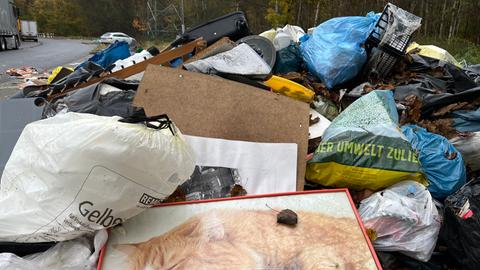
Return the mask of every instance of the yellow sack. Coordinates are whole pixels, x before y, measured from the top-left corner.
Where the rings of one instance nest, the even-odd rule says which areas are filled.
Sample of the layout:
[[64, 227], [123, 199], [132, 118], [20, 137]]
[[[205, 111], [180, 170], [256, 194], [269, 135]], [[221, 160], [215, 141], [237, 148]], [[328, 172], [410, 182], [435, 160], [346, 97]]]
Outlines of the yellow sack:
[[376, 191], [390, 186], [398, 182], [406, 180], [413, 180], [425, 185], [428, 183], [423, 174], [416, 152], [412, 149], [411, 145], [398, 126], [398, 116], [392, 92], [388, 90], [376, 90], [362, 97], [353, 103], [344, 111], [334, 119], [322, 136], [322, 142], [307, 165], [306, 179], [324, 186], [337, 187], [345, 187], [357, 190], [367, 189]]
[[454, 65], [462, 69], [462, 65], [447, 51], [441, 48], [434, 45], [420, 45], [416, 42], [412, 42], [407, 49], [408, 54], [409, 53], [415, 50], [418, 50], [419, 55], [445, 61]]

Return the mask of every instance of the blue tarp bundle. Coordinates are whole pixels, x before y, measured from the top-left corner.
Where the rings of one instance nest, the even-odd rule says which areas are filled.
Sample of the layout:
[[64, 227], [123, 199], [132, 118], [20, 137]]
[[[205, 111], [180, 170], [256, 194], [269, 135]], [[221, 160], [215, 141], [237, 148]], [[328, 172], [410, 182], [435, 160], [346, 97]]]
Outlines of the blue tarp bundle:
[[85, 65], [89, 60], [101, 66], [105, 69], [118, 60], [122, 60], [131, 56], [128, 43], [123, 41], [119, 42], [117, 41], [105, 49], [96, 53], [90, 58], [86, 61], [76, 67], [75, 70]]
[[443, 136], [429, 132], [425, 129], [414, 125], [405, 125], [401, 129], [414, 148], [418, 153], [420, 162], [429, 182], [428, 189], [434, 198], [441, 200], [445, 199], [449, 195], [453, 193], [466, 183], [466, 168], [461, 153]]
[[380, 15], [370, 12], [364, 17], [360, 16], [342, 17], [333, 18], [317, 26], [311, 36], [303, 36], [300, 48], [309, 71], [316, 75], [328, 88], [330, 88], [354, 78], [361, 70], [367, 59], [367, 55], [363, 45], [374, 27]]

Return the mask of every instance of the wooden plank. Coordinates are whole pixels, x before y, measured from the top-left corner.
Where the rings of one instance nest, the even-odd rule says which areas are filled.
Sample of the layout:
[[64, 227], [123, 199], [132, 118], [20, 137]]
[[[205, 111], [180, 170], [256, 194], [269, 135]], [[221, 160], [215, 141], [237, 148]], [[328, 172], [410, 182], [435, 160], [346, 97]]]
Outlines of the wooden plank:
[[78, 89], [83, 88], [88, 86], [99, 82], [106, 78], [113, 77], [120, 79], [125, 79], [131, 76], [144, 71], [148, 65], [164, 65], [177, 58], [182, 57], [189, 54], [193, 52], [198, 48], [202, 48], [205, 47], [205, 43], [202, 38], [196, 40], [182, 46], [159, 54], [142, 62], [125, 68], [112, 73], [107, 74], [101, 77], [96, 77], [91, 79], [86, 82], [65, 90], [63, 92], [54, 94], [48, 99], [54, 99], [64, 95], [69, 92]]

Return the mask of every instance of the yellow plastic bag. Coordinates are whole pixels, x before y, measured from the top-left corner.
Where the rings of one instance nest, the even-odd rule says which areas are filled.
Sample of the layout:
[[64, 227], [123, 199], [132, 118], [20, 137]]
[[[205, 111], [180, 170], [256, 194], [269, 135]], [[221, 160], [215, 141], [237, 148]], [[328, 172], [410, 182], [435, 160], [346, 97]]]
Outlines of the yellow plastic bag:
[[418, 50], [418, 54], [424, 56], [436, 59], [445, 61], [454, 65], [462, 69], [462, 65], [447, 51], [441, 48], [434, 45], [419, 45], [418, 43], [414, 42], [412, 43], [411, 43], [407, 49], [407, 52], [411, 52], [415, 50]]

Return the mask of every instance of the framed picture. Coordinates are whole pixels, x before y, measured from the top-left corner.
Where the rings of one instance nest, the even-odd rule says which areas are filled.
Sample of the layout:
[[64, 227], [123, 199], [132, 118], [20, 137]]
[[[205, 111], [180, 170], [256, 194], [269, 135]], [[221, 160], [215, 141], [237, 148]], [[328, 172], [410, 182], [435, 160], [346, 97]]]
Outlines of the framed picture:
[[326, 190], [298, 192], [240, 197], [164, 204], [147, 210], [111, 231], [109, 240], [102, 253], [98, 266], [98, 270], [123, 269], [141, 270], [148, 269], [201, 269], [218, 270], [223, 269], [240, 270], [263, 269], [382, 269], [353, 203], [347, 189]]

